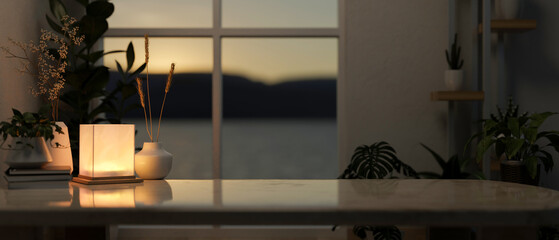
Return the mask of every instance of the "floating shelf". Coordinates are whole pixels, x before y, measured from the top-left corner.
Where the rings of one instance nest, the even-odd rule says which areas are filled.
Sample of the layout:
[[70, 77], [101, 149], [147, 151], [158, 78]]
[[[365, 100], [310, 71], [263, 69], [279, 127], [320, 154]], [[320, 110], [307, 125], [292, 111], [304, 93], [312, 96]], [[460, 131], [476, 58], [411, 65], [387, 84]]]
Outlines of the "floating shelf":
[[[522, 32], [531, 30], [535, 29], [537, 25], [537, 21], [532, 19], [513, 19], [509, 20], [491, 20], [491, 31], [494, 32]], [[478, 28], [478, 32], [481, 33], [483, 32], [483, 25], [479, 23]]]
[[480, 101], [484, 100], [484, 92], [482, 91], [434, 91], [436, 92], [431, 92], [431, 100], [434, 101]]

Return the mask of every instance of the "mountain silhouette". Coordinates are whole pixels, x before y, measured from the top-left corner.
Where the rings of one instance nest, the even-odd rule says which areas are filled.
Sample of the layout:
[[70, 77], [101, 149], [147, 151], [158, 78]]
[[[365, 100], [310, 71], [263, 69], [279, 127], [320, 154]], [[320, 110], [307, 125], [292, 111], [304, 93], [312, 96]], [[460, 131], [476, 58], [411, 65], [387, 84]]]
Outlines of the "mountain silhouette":
[[[319, 78], [313, 79], [291, 80], [277, 84], [269, 85], [239, 76], [231, 75], [223, 75], [223, 118], [336, 118], [336, 78]], [[207, 73], [191, 73], [187, 74], [175, 74], [172, 86], [167, 96], [163, 117], [168, 118], [211, 118], [212, 106], [212, 75]], [[159, 116], [160, 107], [163, 99], [167, 76], [162, 74], [150, 74], [149, 79], [151, 101], [153, 116]], [[127, 113], [126, 118], [144, 118], [143, 109], [136, 109]], [[111, 72], [111, 83], [107, 89], [114, 88], [120, 76], [115, 72]], [[139, 97], [133, 96], [126, 104], [139, 103]], [[140, 77], [145, 79], [144, 75]]]

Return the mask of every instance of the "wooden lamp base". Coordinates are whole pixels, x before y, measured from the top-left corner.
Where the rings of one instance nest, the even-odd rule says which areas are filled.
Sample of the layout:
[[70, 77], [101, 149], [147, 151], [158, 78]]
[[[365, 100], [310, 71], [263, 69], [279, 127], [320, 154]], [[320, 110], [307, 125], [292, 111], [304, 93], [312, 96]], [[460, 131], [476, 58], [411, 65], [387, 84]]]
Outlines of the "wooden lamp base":
[[87, 185], [92, 185], [109, 184], [130, 183], [139, 183], [143, 182], [143, 179], [139, 178], [134, 177], [136, 176], [113, 177], [102, 177], [94, 178], [81, 175], [78, 175], [78, 177], [73, 177], [72, 180], [74, 182]]

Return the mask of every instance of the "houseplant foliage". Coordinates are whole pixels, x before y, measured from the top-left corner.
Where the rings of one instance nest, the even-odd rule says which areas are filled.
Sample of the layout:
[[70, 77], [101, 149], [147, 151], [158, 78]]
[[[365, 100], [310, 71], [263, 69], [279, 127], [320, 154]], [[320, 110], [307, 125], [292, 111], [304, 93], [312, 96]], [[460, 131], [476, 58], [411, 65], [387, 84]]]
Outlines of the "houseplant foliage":
[[124, 116], [128, 112], [141, 107], [141, 104], [127, 104], [127, 100], [136, 95], [136, 86], [134, 85], [135, 79], [145, 68], [146, 64], [144, 63], [136, 69], [132, 69], [135, 59], [135, 53], [133, 44], [130, 42], [126, 51], [126, 64], [124, 68], [122, 64], [115, 60], [120, 78], [116, 83], [116, 87], [108, 93], [106, 98], [103, 100], [104, 104], [108, 106], [108, 112], [111, 115], [107, 117], [107, 121], [114, 123], [121, 123]]
[[513, 104], [512, 100], [509, 100], [507, 109], [504, 113], [498, 106], [497, 108], [498, 115], [491, 115], [491, 118], [483, 120], [483, 127], [481, 132], [473, 136], [468, 143], [469, 145], [473, 139], [478, 138], [478, 142], [476, 152], [476, 160], [480, 163], [485, 153], [489, 150], [491, 146], [495, 147], [496, 157], [504, 156], [506, 161], [520, 161], [526, 168], [530, 177], [533, 179], [537, 176], [538, 162], [542, 163], [546, 172], [551, 171], [554, 165], [553, 158], [548, 149], [552, 149], [559, 153], [559, 132], [555, 131], [539, 131], [539, 128], [545, 121], [549, 117], [557, 113], [548, 112], [528, 114], [518, 114], [518, 106]]
[[457, 42], [458, 35], [455, 33], [453, 42], [450, 47], [450, 50], [445, 50], [445, 54], [449, 69], [445, 71], [445, 84], [448, 89], [455, 91], [460, 89], [462, 85], [463, 77], [463, 72], [461, 68], [464, 62], [461, 58], [461, 48]]
[[[74, 161], [74, 174], [79, 171], [78, 153], [79, 125], [86, 123], [97, 123], [101, 122], [120, 123], [123, 112], [129, 111], [132, 107], [124, 106], [120, 100], [130, 97], [134, 88], [133, 84], [129, 79], [143, 70], [142, 66], [128, 75], [133, 62], [133, 47], [129, 46], [126, 52], [127, 56], [127, 67], [122, 81], [118, 83], [115, 90], [109, 93], [106, 91], [110, 76], [108, 67], [96, 63], [105, 55], [124, 51], [116, 51], [106, 52], [96, 49], [96, 45], [108, 28], [107, 18], [111, 16], [114, 11], [114, 5], [106, 0], [91, 1], [87, 0], [75, 0], [83, 9], [84, 15], [79, 17], [75, 25], [79, 27], [79, 34], [85, 36], [84, 45], [77, 48], [70, 49], [68, 57], [74, 67], [70, 68], [64, 75], [68, 86], [60, 98], [63, 102], [61, 118], [68, 125]], [[47, 22], [52, 29], [57, 32], [62, 31], [61, 18], [68, 14], [65, 6], [61, 0], [49, 0], [51, 16], [46, 15]]]
[[[394, 178], [393, 171], [408, 177], [417, 177], [417, 173], [414, 169], [397, 158], [395, 149], [386, 142], [382, 141], [368, 146], [363, 145], [356, 148], [349, 165], [339, 177], [341, 179], [381, 179], [387, 177]], [[372, 232], [374, 239], [379, 240], [387, 239], [392, 240], [397, 240], [402, 238], [402, 232], [395, 226], [365, 226], [355, 225], [353, 229], [354, 234], [362, 239], [366, 239], [368, 231]]]
[[426, 145], [421, 144], [423, 148], [430, 152], [442, 170], [442, 174], [431, 172], [418, 172], [418, 176], [421, 178], [438, 179], [465, 179], [472, 178], [481, 179], [485, 179], [480, 171], [469, 172], [465, 170], [469, 166], [470, 161], [463, 159], [459, 159], [458, 155], [454, 155], [447, 160], [445, 160], [437, 153]]
[[456, 70], [461, 69], [461, 66], [462, 68], [464, 62], [460, 55], [461, 55], [461, 48], [462, 47], [458, 46], [457, 39], [458, 35], [456, 33], [454, 36], [454, 40], [451, 46], [450, 53], [449, 50], [445, 50], [445, 54], [447, 62], [449, 66], [449, 69]]
[[417, 175], [414, 169], [397, 158], [394, 148], [386, 142], [382, 141], [373, 144], [369, 146], [363, 145], [356, 148], [353, 155], [350, 163], [346, 169], [339, 178], [342, 179], [381, 179], [387, 176], [392, 177], [394, 171], [410, 177], [416, 177]]
[[[53, 130], [62, 134], [62, 129], [52, 121], [49, 118], [50, 109], [48, 107], [44, 107], [37, 113], [26, 112], [22, 113], [16, 109], [12, 109], [13, 115], [9, 122], [5, 121], [0, 122], [0, 133], [2, 136], [2, 146], [6, 143], [8, 136], [15, 138], [28, 138], [41, 137], [45, 139], [45, 141], [53, 140], [54, 138]], [[9, 145], [3, 147], [7, 149], [12, 149], [20, 147], [28, 147], [33, 148], [33, 146], [21, 141], [17, 141], [15, 146]], [[22, 144], [22, 146], [16, 146]]]

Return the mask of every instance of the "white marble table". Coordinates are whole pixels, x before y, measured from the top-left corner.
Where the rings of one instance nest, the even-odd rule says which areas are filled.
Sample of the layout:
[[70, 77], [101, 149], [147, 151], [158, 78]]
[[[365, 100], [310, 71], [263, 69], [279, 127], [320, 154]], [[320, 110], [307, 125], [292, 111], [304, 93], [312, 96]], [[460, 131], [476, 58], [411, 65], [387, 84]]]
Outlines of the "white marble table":
[[456, 226], [499, 226], [559, 224], [559, 192], [543, 188], [502, 182], [469, 180], [168, 180], [164, 181], [146, 181], [142, 184], [128, 184], [89, 186], [71, 183], [69, 188], [0, 190], [0, 225], [69, 225], [152, 224], [224, 224], [269, 225], [282, 224], [318, 225], [389, 224]]

